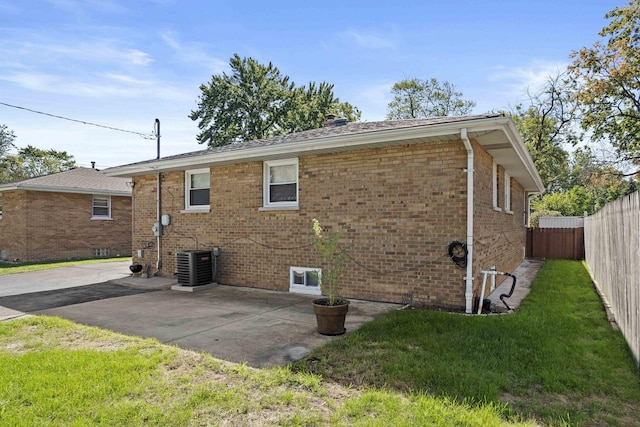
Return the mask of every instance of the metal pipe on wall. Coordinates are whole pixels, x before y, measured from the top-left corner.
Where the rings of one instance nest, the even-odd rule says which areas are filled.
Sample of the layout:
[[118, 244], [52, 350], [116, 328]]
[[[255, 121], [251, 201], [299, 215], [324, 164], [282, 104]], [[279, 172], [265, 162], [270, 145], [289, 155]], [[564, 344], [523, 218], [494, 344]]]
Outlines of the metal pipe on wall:
[[474, 230], [473, 226], [474, 218], [474, 202], [473, 198], [474, 192], [474, 152], [470, 141], [467, 134], [467, 129], [463, 128], [460, 132], [462, 140], [467, 151], [467, 239], [466, 246], [468, 251], [467, 258], [465, 284], [465, 290], [466, 314], [472, 314], [473, 284], [473, 242]]
[[[156, 268], [158, 272], [162, 266], [161, 255], [161, 236], [162, 232], [161, 217], [161, 174], [159, 171], [157, 174], [157, 221], [158, 231], [156, 248], [157, 250], [157, 263]], [[160, 159], [160, 122], [157, 117], [155, 120], [155, 128], [157, 139], [157, 159]]]

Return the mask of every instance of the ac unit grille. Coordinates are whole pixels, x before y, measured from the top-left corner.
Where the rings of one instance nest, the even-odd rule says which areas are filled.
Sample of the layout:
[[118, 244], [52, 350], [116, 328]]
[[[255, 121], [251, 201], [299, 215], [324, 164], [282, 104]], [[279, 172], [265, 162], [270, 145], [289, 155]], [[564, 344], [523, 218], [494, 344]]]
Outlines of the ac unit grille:
[[211, 251], [192, 250], [192, 251], [177, 252], [177, 269], [178, 283], [187, 286], [197, 286], [207, 284], [213, 282], [212, 271], [212, 255]]

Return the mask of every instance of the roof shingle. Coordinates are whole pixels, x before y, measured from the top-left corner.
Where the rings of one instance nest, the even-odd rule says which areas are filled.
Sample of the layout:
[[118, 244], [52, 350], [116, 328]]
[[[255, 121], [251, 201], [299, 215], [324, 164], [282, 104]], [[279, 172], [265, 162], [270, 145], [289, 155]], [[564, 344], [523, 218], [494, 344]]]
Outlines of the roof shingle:
[[0, 184], [0, 191], [15, 188], [36, 190], [41, 189], [47, 189], [50, 191], [58, 188], [63, 191], [69, 192], [75, 189], [79, 192], [123, 193], [131, 193], [131, 188], [126, 185], [129, 179], [125, 178], [110, 177], [98, 170], [91, 168], [80, 167], [66, 171], [4, 184]]

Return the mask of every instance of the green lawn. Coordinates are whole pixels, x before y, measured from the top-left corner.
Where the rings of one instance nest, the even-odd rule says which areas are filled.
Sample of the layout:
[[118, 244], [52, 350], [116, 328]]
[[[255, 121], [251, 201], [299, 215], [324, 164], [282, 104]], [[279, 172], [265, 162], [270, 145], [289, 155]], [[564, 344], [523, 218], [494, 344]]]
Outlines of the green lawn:
[[120, 257], [116, 258], [105, 258], [81, 260], [65, 261], [33, 262], [35, 263], [14, 263], [0, 262], [0, 275], [19, 273], [31, 271], [36, 271], [69, 266], [86, 264], [101, 263], [106, 263], [118, 261], [126, 261], [131, 259], [131, 257]]
[[582, 263], [573, 261], [546, 261], [533, 284], [531, 292], [514, 315], [473, 317], [429, 310], [406, 310], [394, 312], [367, 325], [344, 339], [335, 341], [317, 350], [307, 360], [295, 365], [297, 371], [314, 373], [341, 384], [449, 397], [481, 406], [487, 403], [508, 404], [509, 413], [551, 424], [640, 426], [640, 376], [621, 333], [613, 330], [607, 320], [606, 314]]
[[315, 351], [308, 359], [288, 368], [258, 370], [143, 339], [129, 337], [48, 317], [30, 317], [0, 322], [0, 425], [25, 426], [110, 425], [333, 425], [390, 426], [436, 425], [478, 426], [533, 425], [532, 419], [551, 425], [640, 425], [640, 376], [620, 333], [612, 330], [583, 265], [579, 262], [547, 261], [517, 313], [503, 316], [468, 316], [435, 311], [406, 310], [393, 312]]
[[402, 426], [424, 425], [493, 426], [516, 425], [504, 419], [504, 407], [493, 404], [472, 406], [448, 399], [376, 389], [355, 389], [324, 381], [317, 375], [301, 372], [297, 373], [288, 368], [256, 369], [217, 360], [208, 355], [182, 350], [150, 340], [128, 337], [98, 329], [81, 326], [61, 319], [45, 317], [31, 317], [0, 322], [0, 425], [15, 426], [79, 426], [92, 425], [125, 426], [153, 425], [170, 426], [208, 425], [251, 426], [275, 425]]

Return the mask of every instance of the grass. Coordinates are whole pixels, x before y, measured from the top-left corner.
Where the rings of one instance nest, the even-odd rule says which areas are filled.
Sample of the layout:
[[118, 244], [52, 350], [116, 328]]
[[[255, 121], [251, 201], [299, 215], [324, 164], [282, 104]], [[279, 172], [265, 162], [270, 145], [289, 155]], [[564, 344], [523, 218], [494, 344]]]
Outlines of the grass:
[[309, 425], [404, 426], [419, 425], [454, 426], [551, 425], [640, 425], [640, 376], [620, 332], [613, 331], [581, 262], [547, 261], [533, 284], [532, 291], [515, 314], [506, 316], [467, 316], [434, 311], [406, 310], [393, 312], [340, 339], [316, 350], [309, 358], [291, 367], [259, 370], [214, 359], [209, 355], [183, 350], [151, 340], [129, 337], [51, 317], [28, 317], [0, 323], [0, 425], [24, 426], [109, 425]]
[[397, 311], [366, 325], [351, 335], [316, 350], [304, 361], [295, 366], [296, 371], [313, 373], [344, 385], [398, 391], [413, 394], [455, 399], [479, 406], [508, 404], [508, 414], [518, 417], [534, 418], [543, 423], [555, 425], [640, 425], [640, 376], [621, 333], [613, 330], [584, 266], [578, 261], [546, 261], [532, 285], [532, 290], [515, 314], [506, 316], [466, 316], [436, 311], [418, 310]]
[[355, 389], [323, 381], [319, 375], [294, 371], [289, 368], [257, 369], [214, 359], [210, 355], [192, 352], [161, 344], [153, 340], [129, 337], [51, 317], [30, 317], [0, 323], [0, 424], [15, 426], [73, 426], [96, 425], [123, 426], [152, 425], [256, 425], [311, 426], [315, 425], [360, 426], [414, 425], [471, 426], [532, 425], [524, 422], [517, 424], [504, 420], [504, 406], [493, 404], [471, 406], [454, 400], [437, 398], [423, 394], [407, 394], [391, 390]]
[[0, 262], [0, 275], [12, 274], [33, 271], [47, 270], [48, 269], [63, 267], [78, 265], [100, 263], [105, 263], [130, 260], [132, 257], [119, 257], [115, 258], [109, 258], [89, 259], [83, 260], [61, 261], [33, 262], [34, 263], [14, 263]]

